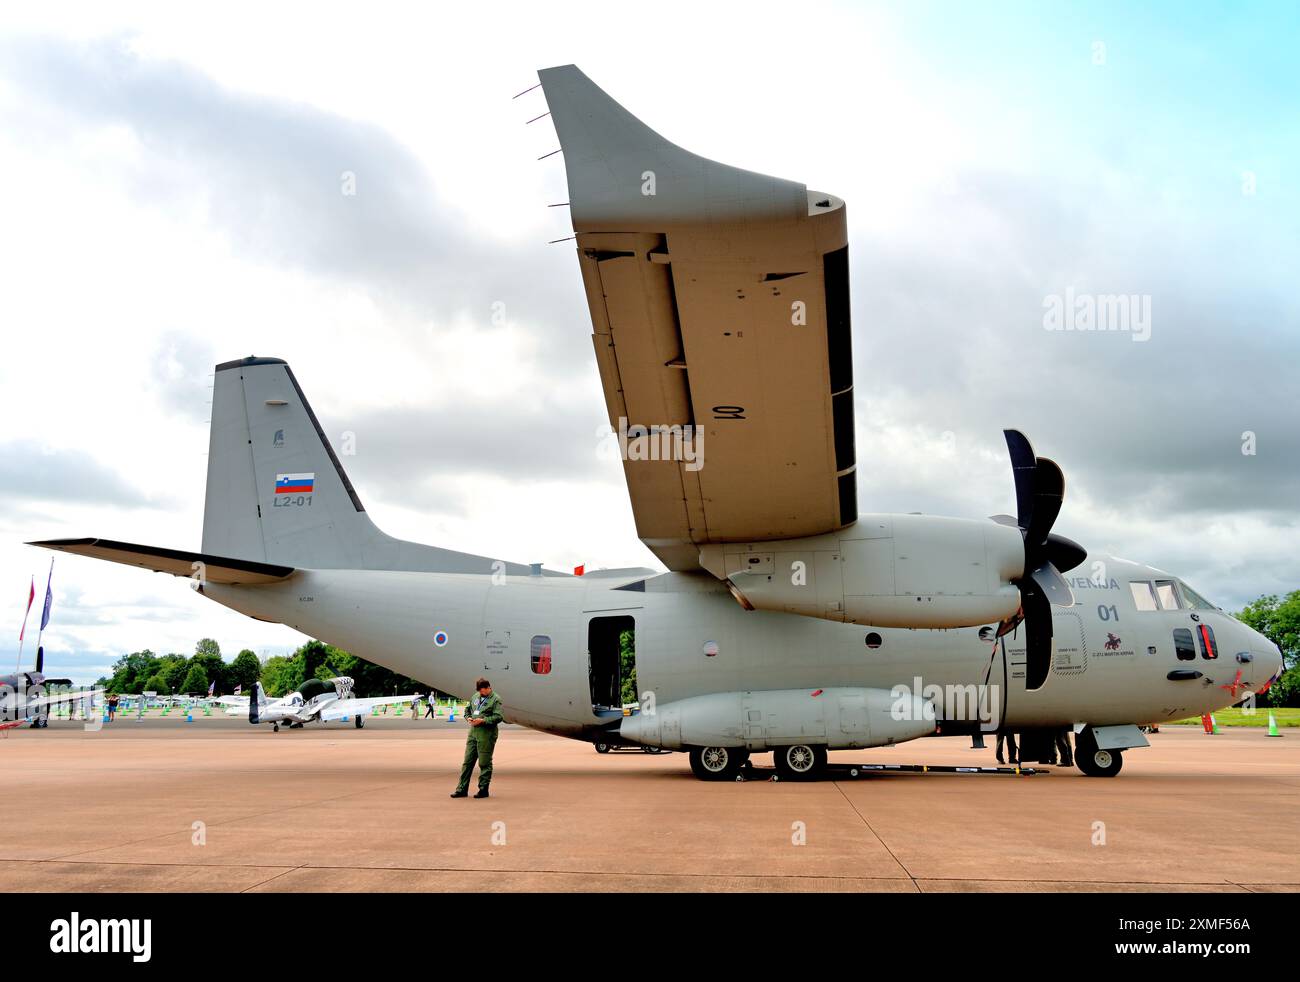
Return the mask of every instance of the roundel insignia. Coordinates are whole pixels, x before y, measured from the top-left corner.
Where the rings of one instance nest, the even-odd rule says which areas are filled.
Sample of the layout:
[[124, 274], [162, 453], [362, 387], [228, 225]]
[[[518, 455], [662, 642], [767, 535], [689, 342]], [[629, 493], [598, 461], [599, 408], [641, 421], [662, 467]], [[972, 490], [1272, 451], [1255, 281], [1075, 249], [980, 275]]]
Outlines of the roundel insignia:
[[446, 645], [449, 639], [446, 631], [439, 629], [435, 631], [433, 638], [434, 644], [438, 647], [442, 647]]

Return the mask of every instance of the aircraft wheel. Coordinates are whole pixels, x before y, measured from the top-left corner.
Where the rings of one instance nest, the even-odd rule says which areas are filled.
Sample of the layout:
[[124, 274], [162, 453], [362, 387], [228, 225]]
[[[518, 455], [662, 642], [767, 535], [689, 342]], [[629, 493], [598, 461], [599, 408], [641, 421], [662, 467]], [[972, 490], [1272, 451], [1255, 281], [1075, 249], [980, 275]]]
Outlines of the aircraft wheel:
[[650, 746], [643, 746], [642, 749], [644, 753], [651, 754], [658, 754], [662, 753], [662, 748], [658, 747]]
[[278, 733], [280, 728], [278, 722], [274, 723], [273, 724], [273, 732], [277, 732]]
[[748, 752], [739, 747], [692, 747], [689, 754], [691, 768], [696, 777], [702, 780], [713, 781], [735, 780], [743, 764], [748, 758]]
[[1090, 729], [1086, 729], [1075, 738], [1075, 763], [1085, 775], [1096, 777], [1112, 777], [1118, 774], [1122, 766], [1122, 754], [1120, 750], [1102, 750], [1097, 747], [1095, 739]]
[[610, 752], [613, 746], [610, 743], [601, 741], [594, 744], [596, 752], [602, 754], [606, 754]]
[[355, 728], [360, 729], [364, 727], [364, 717], [359, 714], [355, 716]]
[[827, 763], [827, 752], [824, 746], [814, 745], [792, 745], [776, 749], [773, 753], [774, 764], [779, 778], [783, 780], [806, 780], [820, 775]]
[[1114, 777], [1121, 771], [1123, 760], [1122, 753], [1119, 749], [1109, 750], [1098, 749], [1094, 746], [1082, 747], [1076, 746], [1075, 761], [1080, 770], [1087, 776], [1096, 777]]

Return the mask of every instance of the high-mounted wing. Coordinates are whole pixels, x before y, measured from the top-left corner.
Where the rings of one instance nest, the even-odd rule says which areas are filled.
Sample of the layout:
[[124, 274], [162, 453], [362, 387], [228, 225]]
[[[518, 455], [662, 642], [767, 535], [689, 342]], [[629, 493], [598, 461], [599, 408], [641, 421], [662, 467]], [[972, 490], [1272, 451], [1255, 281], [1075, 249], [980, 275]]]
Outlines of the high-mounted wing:
[[[857, 520], [847, 238], [844, 201], [794, 183], [706, 160], [668, 142], [631, 115], [572, 65], [538, 73], [565, 157], [571, 214], [611, 427], [628, 434], [624, 468], [640, 538], [672, 570], [699, 568], [699, 546], [708, 543], [793, 538], [836, 530]], [[643, 436], [635, 427], [664, 427]]]

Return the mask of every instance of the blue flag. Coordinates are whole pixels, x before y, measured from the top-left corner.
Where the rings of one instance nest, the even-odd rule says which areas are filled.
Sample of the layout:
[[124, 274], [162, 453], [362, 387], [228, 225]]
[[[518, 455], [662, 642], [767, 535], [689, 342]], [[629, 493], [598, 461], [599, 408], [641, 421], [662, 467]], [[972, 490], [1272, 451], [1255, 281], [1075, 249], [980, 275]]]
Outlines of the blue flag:
[[48, 625], [50, 618], [52, 603], [52, 593], [51, 589], [52, 577], [52, 566], [52, 562], [48, 580], [40, 628], [43, 631]]

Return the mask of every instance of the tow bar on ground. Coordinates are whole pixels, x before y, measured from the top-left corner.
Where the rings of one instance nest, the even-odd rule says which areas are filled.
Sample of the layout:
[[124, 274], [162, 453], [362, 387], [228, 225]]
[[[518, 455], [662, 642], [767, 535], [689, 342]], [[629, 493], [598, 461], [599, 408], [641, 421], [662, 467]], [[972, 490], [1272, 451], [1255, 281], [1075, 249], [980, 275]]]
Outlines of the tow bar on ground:
[[[821, 780], [857, 779], [872, 773], [885, 772], [987, 774], [1021, 776], [1046, 775], [1052, 773], [1049, 769], [1017, 766], [981, 766], [859, 763], [853, 764], [827, 763], [821, 775]], [[741, 781], [762, 780], [780, 781], [775, 768], [754, 766], [748, 762], [736, 779]]]

